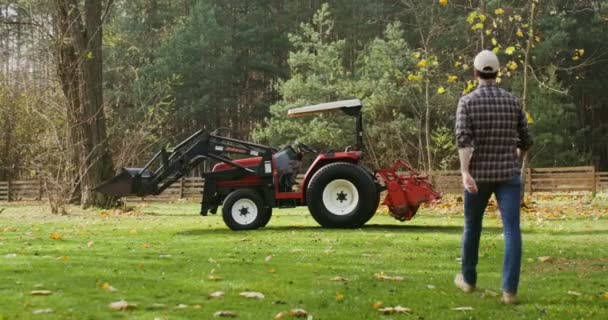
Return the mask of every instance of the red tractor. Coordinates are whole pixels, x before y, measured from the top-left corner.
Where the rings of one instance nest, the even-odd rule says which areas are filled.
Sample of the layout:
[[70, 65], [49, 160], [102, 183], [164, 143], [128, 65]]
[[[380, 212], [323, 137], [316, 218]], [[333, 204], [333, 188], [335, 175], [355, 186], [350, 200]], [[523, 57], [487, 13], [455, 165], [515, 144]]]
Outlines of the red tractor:
[[[379, 206], [381, 191], [387, 191], [383, 204], [389, 208], [390, 214], [400, 221], [410, 220], [422, 203], [434, 201], [440, 197], [429, 182], [402, 160], [397, 160], [391, 168], [372, 171], [361, 164], [363, 142], [362, 105], [361, 100], [353, 99], [291, 109], [288, 113], [291, 117], [340, 110], [349, 115], [356, 117], [356, 146], [342, 151], [319, 152], [301, 142], [280, 149], [220, 136], [215, 132], [207, 133], [200, 130], [169, 151], [162, 150], [142, 168], [123, 168], [121, 173], [97, 187], [97, 191], [118, 197], [131, 196], [157, 195], [202, 162], [210, 159], [217, 162], [210, 171], [203, 174], [204, 182], [201, 215], [215, 214], [221, 204], [223, 220], [231, 230], [248, 230], [263, 227], [269, 222], [273, 208], [290, 208], [307, 205], [314, 219], [323, 227], [334, 228], [359, 228], [372, 218]], [[300, 171], [304, 155], [312, 153], [316, 155], [300, 183], [296, 183], [296, 177]]]

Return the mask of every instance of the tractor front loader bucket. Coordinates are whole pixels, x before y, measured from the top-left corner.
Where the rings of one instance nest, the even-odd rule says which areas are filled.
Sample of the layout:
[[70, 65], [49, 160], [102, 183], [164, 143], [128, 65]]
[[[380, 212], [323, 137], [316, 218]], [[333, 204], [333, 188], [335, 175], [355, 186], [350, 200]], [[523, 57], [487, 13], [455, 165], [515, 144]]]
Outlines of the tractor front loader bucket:
[[95, 188], [95, 190], [101, 193], [117, 197], [134, 196], [141, 196], [151, 194], [149, 189], [151, 186], [149, 182], [152, 178], [153, 173], [148, 170], [141, 168], [122, 168], [121, 172], [112, 178]]
[[[386, 197], [382, 204], [388, 206], [390, 215], [400, 221], [410, 220], [416, 213], [421, 204], [435, 201], [441, 198], [440, 194], [434, 190], [432, 185], [428, 180], [428, 176], [422, 176], [403, 160], [397, 160], [390, 169], [381, 169], [376, 172], [382, 179], [386, 187], [387, 193]], [[404, 172], [398, 172], [402, 168], [407, 170]]]

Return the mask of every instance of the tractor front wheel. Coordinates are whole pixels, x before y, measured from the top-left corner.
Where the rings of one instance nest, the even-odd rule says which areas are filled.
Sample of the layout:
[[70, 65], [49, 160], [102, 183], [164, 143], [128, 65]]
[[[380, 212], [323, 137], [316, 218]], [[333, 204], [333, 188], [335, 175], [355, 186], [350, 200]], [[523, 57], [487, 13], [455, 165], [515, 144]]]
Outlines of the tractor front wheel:
[[233, 230], [253, 230], [265, 226], [269, 221], [272, 209], [267, 207], [259, 193], [251, 189], [240, 189], [232, 192], [223, 200], [222, 212], [223, 220], [228, 227]]
[[308, 186], [307, 193], [307, 201], [309, 210], [314, 219], [323, 227], [334, 228], [355, 228], [360, 227], [372, 217], [378, 207], [378, 194], [372, 177], [361, 167], [351, 163], [340, 162], [327, 165], [315, 173]]

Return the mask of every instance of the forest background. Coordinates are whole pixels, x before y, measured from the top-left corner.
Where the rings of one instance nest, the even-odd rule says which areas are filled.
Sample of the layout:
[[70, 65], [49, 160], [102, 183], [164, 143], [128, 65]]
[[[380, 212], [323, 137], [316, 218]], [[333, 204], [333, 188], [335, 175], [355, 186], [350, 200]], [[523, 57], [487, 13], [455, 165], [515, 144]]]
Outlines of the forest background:
[[453, 130], [458, 97], [474, 89], [472, 58], [482, 49], [494, 50], [501, 61], [500, 86], [521, 97], [535, 142], [528, 158], [532, 167], [593, 165], [600, 170], [608, 170], [608, 69], [608, 0], [543, 0], [531, 1], [503, 0], [374, 0], [295, 1], [283, 0], [145, 0], [24, 0], [0, 2], [0, 180], [39, 179], [58, 197], [97, 205], [107, 200], [91, 192], [93, 186], [113, 174], [118, 167], [140, 165], [160, 147], [173, 145], [198, 130], [221, 130], [224, 135], [280, 146], [298, 140], [321, 149], [343, 148], [354, 143], [354, 121], [341, 115], [291, 119], [285, 116], [289, 108], [343, 99], [358, 98], [364, 101], [366, 160], [371, 167], [383, 166], [400, 157], [422, 170], [456, 169], [458, 165]]

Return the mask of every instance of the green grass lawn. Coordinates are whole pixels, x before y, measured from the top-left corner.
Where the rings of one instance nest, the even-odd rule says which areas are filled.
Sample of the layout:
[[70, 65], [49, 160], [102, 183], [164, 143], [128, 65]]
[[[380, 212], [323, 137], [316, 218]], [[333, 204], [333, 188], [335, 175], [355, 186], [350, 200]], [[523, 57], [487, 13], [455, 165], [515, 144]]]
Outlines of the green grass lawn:
[[[69, 216], [50, 216], [46, 207], [22, 204], [0, 205], [0, 263], [0, 319], [209, 319], [216, 311], [227, 310], [237, 313], [239, 319], [273, 319], [277, 313], [296, 308], [303, 308], [316, 319], [608, 319], [608, 218], [567, 216], [556, 219], [525, 218], [522, 222], [524, 237], [524, 253], [520, 291], [521, 305], [504, 307], [499, 300], [503, 245], [500, 222], [493, 213], [486, 217], [481, 249], [478, 290], [471, 294], [460, 293], [451, 283], [458, 270], [462, 217], [458, 215], [445, 215], [424, 209], [412, 221], [401, 223], [385, 215], [376, 216], [363, 229], [347, 230], [320, 229], [305, 209], [276, 210], [267, 228], [255, 231], [235, 232], [226, 229], [220, 216], [199, 217], [197, 204], [180, 203], [176, 204], [149, 204], [137, 209], [146, 214], [102, 216], [99, 210], [82, 211], [73, 208]], [[384, 315], [373, 307], [378, 301], [387, 307], [399, 305], [411, 309], [411, 313]], [[138, 306], [128, 311], [113, 311], [108, 304], [123, 299]], [[264, 293], [265, 299], [248, 299], [238, 295], [245, 290]], [[380, 273], [403, 277], [403, 281], [381, 281], [375, 276]], [[34, 290], [51, 290], [52, 295], [38, 296], [29, 294]], [[224, 291], [226, 296], [218, 299], [208, 297], [213, 291]], [[105, 291], [104, 282], [116, 288], [116, 292]], [[39, 309], [52, 309], [52, 313], [34, 314]], [[331, 281], [336, 276], [345, 277], [348, 281]], [[472, 307], [470, 311], [452, 310], [460, 307]], [[551, 257], [545, 263], [538, 257]]]

